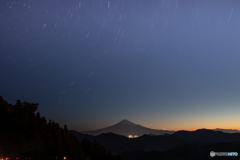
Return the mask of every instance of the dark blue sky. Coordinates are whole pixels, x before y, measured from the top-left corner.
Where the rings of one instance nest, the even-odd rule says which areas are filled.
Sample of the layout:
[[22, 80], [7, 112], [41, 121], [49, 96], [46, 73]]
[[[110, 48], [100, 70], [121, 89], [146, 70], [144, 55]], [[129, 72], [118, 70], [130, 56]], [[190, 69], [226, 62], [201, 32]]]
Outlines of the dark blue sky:
[[0, 8], [0, 95], [9, 102], [14, 104], [16, 99], [39, 104], [39, 112], [48, 119], [58, 122], [62, 125], [66, 123], [70, 129], [81, 131], [105, 127], [124, 119], [153, 128], [176, 130], [182, 129], [191, 130], [202, 128], [226, 128], [239, 129], [240, 123], [240, 2], [236, 0], [101, 0], [45, 0], [37, 1], [17, 0], [1, 0]]

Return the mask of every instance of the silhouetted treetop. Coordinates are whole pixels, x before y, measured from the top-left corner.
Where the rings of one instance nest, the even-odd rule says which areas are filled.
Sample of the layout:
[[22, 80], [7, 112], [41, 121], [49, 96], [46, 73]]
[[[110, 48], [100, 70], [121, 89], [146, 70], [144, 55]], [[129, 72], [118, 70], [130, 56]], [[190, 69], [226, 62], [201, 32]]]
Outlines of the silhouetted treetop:
[[62, 159], [65, 157], [70, 160], [95, 160], [102, 159], [113, 160], [118, 159], [107, 152], [103, 146], [96, 142], [93, 143], [85, 139], [82, 143], [70, 132], [69, 132], [66, 124], [64, 125], [64, 129], [59, 126], [61, 125], [50, 120], [47, 122], [46, 118], [41, 116], [39, 112], [35, 113], [38, 108], [38, 104], [34, 103], [22, 102], [18, 99], [15, 105], [10, 104], [6, 101], [0, 96], [0, 157], [9, 157], [14, 160], [16, 157], [20, 157], [20, 159], [25, 159], [25, 157], [33, 159], [43, 159], [41, 160], [50, 159]]

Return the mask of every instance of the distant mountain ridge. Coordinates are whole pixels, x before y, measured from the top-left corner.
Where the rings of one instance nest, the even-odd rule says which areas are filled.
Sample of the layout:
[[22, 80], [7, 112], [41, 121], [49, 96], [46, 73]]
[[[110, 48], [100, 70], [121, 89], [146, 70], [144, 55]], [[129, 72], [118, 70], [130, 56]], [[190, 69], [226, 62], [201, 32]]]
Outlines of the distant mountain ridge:
[[212, 130], [217, 131], [221, 131], [227, 133], [240, 133], [240, 131], [235, 129], [225, 129], [217, 128]]
[[110, 149], [114, 154], [124, 153], [122, 152], [129, 151], [144, 150], [148, 151], [153, 150], [165, 151], [167, 149], [171, 149], [178, 146], [182, 146], [188, 142], [177, 137], [166, 135], [153, 136], [149, 135], [144, 135], [140, 137], [136, 138], [129, 138], [125, 136], [112, 133], [104, 133], [97, 136], [95, 136], [84, 134], [74, 131], [69, 131], [71, 132], [81, 141], [86, 138], [87, 139], [93, 141], [95, 140], [105, 147], [106, 149]]
[[192, 131], [178, 131], [173, 134], [172, 135], [172, 136], [180, 138], [194, 144], [200, 144], [215, 143], [219, 143], [235, 141], [240, 141], [240, 133], [226, 133], [221, 131], [217, 131], [205, 129], [198, 129], [200, 130]]
[[[105, 128], [94, 130], [80, 132], [84, 134], [89, 134], [95, 136], [105, 133], [114, 133], [119, 135], [123, 135], [127, 137], [130, 135], [137, 135], [138, 137], [144, 135], [144, 134], [153, 135], [158, 135], [171, 134], [175, 133], [175, 131], [165, 130], [160, 130], [148, 128], [134, 123], [128, 120], [124, 119], [123, 120], [114, 125]], [[217, 131], [221, 131], [225, 133], [240, 133], [240, 131], [235, 129], [223, 129], [218, 128], [214, 129], [207, 129], [210, 130]]]
[[139, 150], [150, 151], [164, 151], [172, 149], [176, 147], [180, 147], [189, 144], [199, 145], [210, 144], [215, 143], [215, 144], [219, 143], [240, 142], [240, 133], [225, 133], [221, 131], [216, 131], [204, 129], [200, 129], [195, 131], [178, 131], [170, 135], [160, 135], [156, 136], [148, 135], [144, 135], [137, 138], [128, 138], [124, 136], [111, 133], [106, 133], [96, 136], [89, 135], [80, 133], [75, 131], [71, 131], [80, 141], [85, 138], [92, 141], [96, 140], [102, 145], [108, 149], [111, 149], [113, 153], [117, 154], [122, 153], [127, 151], [130, 152]]
[[89, 131], [85, 131], [81, 133], [88, 134], [90, 134], [96, 136], [105, 133], [113, 133], [126, 136], [127, 137], [130, 135], [137, 135], [138, 137], [143, 135], [146, 134], [162, 135], [167, 134], [173, 134], [174, 132], [175, 131], [164, 130], [160, 130], [152, 129], [145, 127], [142, 126], [129, 121], [125, 119], [116, 124], [105, 128]]

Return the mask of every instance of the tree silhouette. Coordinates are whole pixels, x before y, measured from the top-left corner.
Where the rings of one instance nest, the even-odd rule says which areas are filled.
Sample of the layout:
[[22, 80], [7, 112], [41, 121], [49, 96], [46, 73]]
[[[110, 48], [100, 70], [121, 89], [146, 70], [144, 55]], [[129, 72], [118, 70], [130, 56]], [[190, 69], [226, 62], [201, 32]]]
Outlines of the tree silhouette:
[[59, 124], [50, 120], [47, 122], [46, 118], [41, 116], [39, 112], [35, 113], [39, 107], [37, 103], [22, 102], [18, 99], [15, 105], [7, 103], [0, 95], [0, 156], [9, 157], [13, 159], [20, 156], [20, 159], [34, 159], [38, 160], [63, 159], [63, 157], [67, 157], [67, 159], [74, 160], [84, 160], [88, 159], [93, 160], [103, 159], [112, 160], [117, 160], [117, 157], [111, 155], [111, 152], [107, 152], [105, 148], [95, 141], [93, 143], [85, 139], [81, 142], [70, 132], [70, 134], [66, 124], [62, 129]]

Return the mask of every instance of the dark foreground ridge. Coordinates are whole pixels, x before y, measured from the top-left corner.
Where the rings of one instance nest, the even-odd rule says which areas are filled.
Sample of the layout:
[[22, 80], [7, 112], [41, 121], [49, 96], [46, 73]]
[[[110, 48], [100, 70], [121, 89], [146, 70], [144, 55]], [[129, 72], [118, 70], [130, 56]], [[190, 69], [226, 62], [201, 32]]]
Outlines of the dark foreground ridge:
[[211, 157], [210, 154], [211, 151], [218, 152], [228, 152], [232, 153], [233, 152], [239, 154], [240, 152], [240, 143], [239, 141], [237, 142], [233, 142], [217, 143], [213, 143], [201, 145], [191, 144], [187, 144], [183, 146], [174, 148], [175, 149], [164, 151], [165, 152], [153, 150], [155, 151], [149, 151], [139, 150], [132, 152], [125, 152], [121, 154], [122, 156], [128, 160], [180, 160], [240, 160], [239, 155], [237, 156], [217, 156]]
[[35, 113], [38, 107], [37, 103], [32, 103], [22, 102], [18, 99], [16, 105], [8, 104], [0, 95], [0, 157], [14, 159], [18, 158], [21, 159], [47, 160], [54, 159], [64, 159], [64, 157], [70, 160], [98, 160], [102, 159], [111, 160], [119, 160], [123, 159], [119, 156], [113, 156], [110, 150], [107, 150], [101, 145], [96, 141], [92, 142], [86, 139], [80, 140], [74, 136], [71, 132], [69, 132], [65, 124], [64, 129], [60, 127], [58, 123], [50, 120], [48, 123], [45, 117], [41, 117], [39, 112]]

